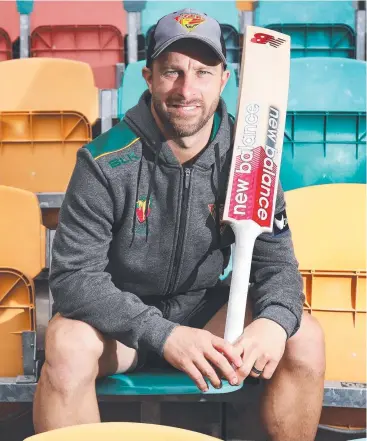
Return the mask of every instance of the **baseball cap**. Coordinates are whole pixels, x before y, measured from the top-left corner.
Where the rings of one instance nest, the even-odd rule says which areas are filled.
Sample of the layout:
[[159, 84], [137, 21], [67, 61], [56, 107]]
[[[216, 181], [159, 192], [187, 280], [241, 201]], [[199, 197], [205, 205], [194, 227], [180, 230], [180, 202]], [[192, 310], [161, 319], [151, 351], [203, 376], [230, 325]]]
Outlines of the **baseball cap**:
[[207, 44], [218, 56], [225, 65], [227, 64], [225, 43], [220, 25], [217, 21], [206, 14], [194, 9], [187, 8], [169, 14], [163, 17], [158, 21], [151, 34], [147, 51], [147, 59], [146, 66], [150, 67], [152, 60], [159, 56], [170, 44], [182, 39], [195, 39]]

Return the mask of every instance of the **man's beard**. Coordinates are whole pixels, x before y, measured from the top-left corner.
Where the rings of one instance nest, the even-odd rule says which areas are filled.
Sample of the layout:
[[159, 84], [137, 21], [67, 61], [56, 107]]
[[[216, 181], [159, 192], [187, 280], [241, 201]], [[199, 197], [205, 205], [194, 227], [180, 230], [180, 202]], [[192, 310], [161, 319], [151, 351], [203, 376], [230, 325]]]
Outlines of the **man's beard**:
[[169, 133], [175, 138], [191, 136], [200, 131], [205, 126], [216, 110], [218, 106], [220, 94], [212, 103], [206, 115], [204, 113], [205, 111], [204, 102], [196, 100], [189, 103], [183, 103], [178, 101], [172, 101], [175, 103], [187, 106], [194, 105], [200, 105], [201, 113], [194, 122], [189, 122], [189, 120], [172, 115], [171, 112], [164, 109], [161, 101], [152, 95], [152, 101], [155, 111], [168, 133]]

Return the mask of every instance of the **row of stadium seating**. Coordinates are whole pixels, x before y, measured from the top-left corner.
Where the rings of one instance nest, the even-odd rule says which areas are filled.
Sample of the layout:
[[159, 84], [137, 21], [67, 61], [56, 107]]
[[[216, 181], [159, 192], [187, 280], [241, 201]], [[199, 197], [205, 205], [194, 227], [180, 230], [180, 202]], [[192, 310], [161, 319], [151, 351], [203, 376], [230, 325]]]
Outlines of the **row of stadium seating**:
[[[322, 9], [312, 7], [312, 2], [297, 4], [297, 14], [289, 14], [296, 2], [261, 1], [252, 13], [252, 4], [244, 3], [245, 14], [251, 13], [254, 22], [291, 33], [293, 54], [291, 65], [291, 79], [281, 173], [282, 184], [287, 193], [288, 214], [307, 297], [304, 308], [321, 321], [327, 340], [327, 380], [364, 382], [366, 365], [365, 337], [363, 330], [366, 324], [366, 264], [363, 246], [365, 242], [366, 124], [366, 62], [355, 60], [356, 52], [354, 8], [351, 2], [317, 2]], [[0, 365], [0, 377], [14, 377], [24, 374], [24, 331], [39, 332], [41, 320], [36, 320], [37, 281], [48, 272], [53, 233], [58, 221], [58, 209], [75, 163], [76, 150], [92, 139], [101, 118], [103, 131], [123, 117], [126, 111], [134, 105], [147, 86], [141, 76], [144, 51], [137, 53], [136, 61], [129, 62], [120, 77], [114, 70], [122, 59], [116, 56], [130, 46], [120, 18], [113, 22], [106, 18], [107, 10], [98, 9], [98, 2], [91, 2], [99, 12], [91, 21], [86, 12], [81, 22], [74, 11], [69, 17], [59, 8], [59, 20], [79, 20], [73, 23], [60, 22], [49, 3], [48, 17], [38, 22], [32, 20], [43, 2], [35, 2], [31, 18], [32, 45], [39, 51], [37, 57], [0, 62], [0, 207], [6, 207], [6, 215], [0, 219], [0, 263], [0, 355], [6, 362]], [[198, 391], [188, 377], [177, 373], [159, 376], [149, 373], [112, 376], [98, 382], [98, 393], [102, 395], [161, 394], [192, 394]], [[226, 44], [234, 55], [238, 39], [243, 30], [243, 20], [238, 20], [239, 3], [227, 2], [223, 8], [220, 2], [195, 2], [195, 7], [204, 10], [219, 18], [222, 25], [231, 25]], [[142, 36], [147, 34], [159, 16], [183, 6], [187, 8], [187, 2], [152, 2], [140, 14]], [[238, 88], [237, 79], [238, 66], [234, 57], [229, 66], [231, 78], [224, 91], [223, 97], [231, 113], [236, 114]], [[85, 46], [84, 40], [89, 40], [88, 64], [79, 62], [83, 58], [73, 49]], [[120, 2], [107, 2], [115, 5], [115, 17], [123, 13], [125, 23], [135, 16], [133, 11], [126, 16]], [[57, 36], [54, 31], [57, 24], [61, 26], [79, 24], [69, 28], [69, 37]], [[91, 23], [99, 23], [99, 39], [94, 39], [96, 29], [90, 30]], [[105, 59], [95, 48], [112, 49]], [[74, 60], [41, 58], [46, 53], [51, 56], [70, 58]], [[80, 2], [80, 8], [92, 7], [88, 2]], [[60, 48], [70, 49], [66, 55]]]
[[[161, 16], [169, 12], [190, 6], [190, 2], [176, 1], [161, 1], [133, 2], [136, 10], [136, 4], [142, 4], [139, 19], [134, 21], [136, 14], [126, 12], [121, 1], [101, 2], [68, 2], [67, 7], [63, 1], [14, 1], [0, 2], [0, 61], [21, 56], [66, 58], [87, 62], [92, 66], [98, 89], [109, 89], [118, 87], [124, 63], [144, 59], [148, 39], [154, 25]], [[363, 58], [363, 46], [357, 55], [357, 47], [362, 45], [364, 34], [358, 20], [359, 14], [354, 7], [352, 1], [327, 1], [319, 2], [309, 1], [300, 2], [292, 1], [260, 1], [254, 10], [254, 3], [246, 2], [245, 10], [240, 11], [235, 1], [213, 2], [202, 1], [192, 2], [192, 6], [211, 15], [220, 22], [223, 30], [230, 63], [239, 63], [241, 57], [242, 37], [245, 14], [252, 14], [251, 19], [255, 25], [267, 27], [289, 34], [292, 38], [292, 57], [315, 56], [327, 56], [351, 58]], [[23, 54], [19, 54], [19, 36], [21, 27], [26, 28], [26, 35], [30, 34], [29, 43], [24, 45]], [[137, 37], [137, 41], [132, 46], [128, 40], [127, 33], [130, 39]], [[129, 2], [124, 2], [125, 9], [130, 10]], [[21, 20], [20, 17], [29, 17], [29, 20]]]

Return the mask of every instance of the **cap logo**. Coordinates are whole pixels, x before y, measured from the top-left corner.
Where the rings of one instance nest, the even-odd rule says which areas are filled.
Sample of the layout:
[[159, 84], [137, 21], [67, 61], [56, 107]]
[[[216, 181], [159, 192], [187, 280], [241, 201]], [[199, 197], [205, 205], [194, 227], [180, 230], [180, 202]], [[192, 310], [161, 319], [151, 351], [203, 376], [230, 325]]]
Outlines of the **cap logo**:
[[199, 25], [205, 22], [205, 18], [202, 16], [198, 14], [188, 14], [184, 13], [177, 16], [176, 15], [175, 20], [179, 23], [187, 30], [190, 32], [194, 30]]

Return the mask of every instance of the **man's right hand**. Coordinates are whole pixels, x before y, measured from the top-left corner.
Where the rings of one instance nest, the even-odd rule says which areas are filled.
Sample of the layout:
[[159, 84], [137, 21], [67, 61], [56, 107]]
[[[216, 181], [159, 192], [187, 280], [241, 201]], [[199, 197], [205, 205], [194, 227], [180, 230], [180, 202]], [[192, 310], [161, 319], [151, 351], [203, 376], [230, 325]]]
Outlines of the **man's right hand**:
[[208, 378], [212, 385], [216, 388], [221, 388], [221, 381], [216, 372], [214, 365], [224, 377], [233, 385], [239, 384], [236, 374], [235, 369], [232, 364], [237, 368], [241, 367], [242, 361], [239, 351], [232, 345], [221, 338], [213, 335], [209, 331], [183, 326], [178, 326], [172, 332], [166, 340], [163, 350], [163, 355], [167, 362], [176, 368], [188, 374], [197, 385], [200, 390], [204, 392], [208, 391], [208, 387], [204, 377]]

